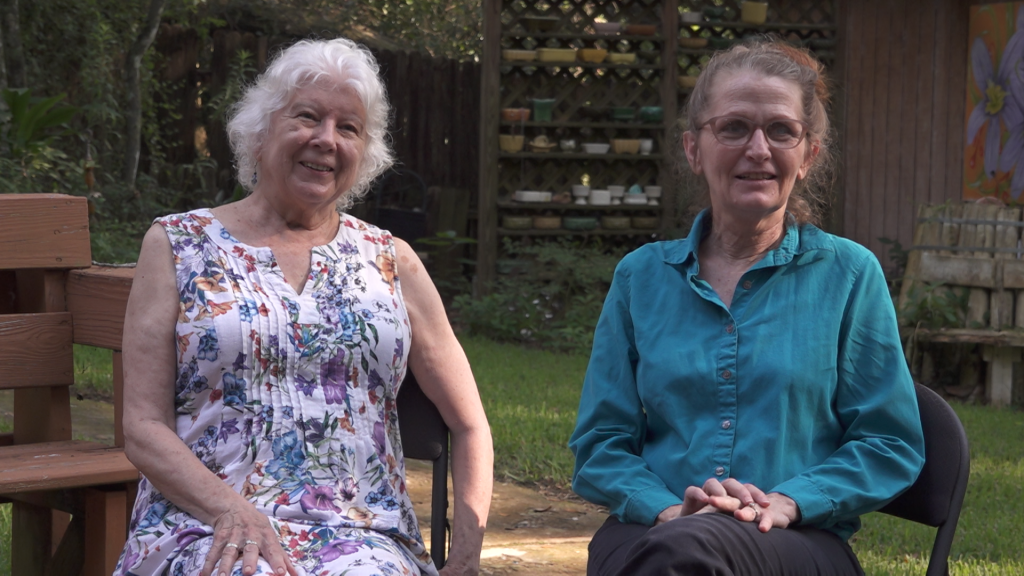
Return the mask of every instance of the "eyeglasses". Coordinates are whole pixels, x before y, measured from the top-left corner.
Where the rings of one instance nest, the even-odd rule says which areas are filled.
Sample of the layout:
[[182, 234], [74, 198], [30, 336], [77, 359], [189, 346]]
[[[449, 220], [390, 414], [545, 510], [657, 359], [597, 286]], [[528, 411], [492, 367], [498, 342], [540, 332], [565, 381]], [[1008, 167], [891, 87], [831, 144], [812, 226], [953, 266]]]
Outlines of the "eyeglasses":
[[731, 116], [720, 116], [709, 119], [700, 126], [698, 130], [709, 127], [716, 140], [724, 146], [737, 147], [746, 145], [751, 139], [757, 129], [761, 129], [769, 144], [777, 149], [790, 149], [796, 147], [802, 142], [808, 131], [807, 125], [798, 120], [785, 118], [775, 119], [764, 125], [758, 124], [746, 118]]

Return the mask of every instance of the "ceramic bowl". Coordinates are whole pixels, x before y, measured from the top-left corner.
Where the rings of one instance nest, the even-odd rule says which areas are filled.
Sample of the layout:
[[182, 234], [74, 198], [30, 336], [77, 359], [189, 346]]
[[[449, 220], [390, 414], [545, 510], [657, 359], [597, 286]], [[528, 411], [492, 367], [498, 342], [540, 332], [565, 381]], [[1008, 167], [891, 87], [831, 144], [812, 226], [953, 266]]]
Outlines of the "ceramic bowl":
[[609, 190], [605, 189], [591, 189], [587, 202], [591, 205], [598, 205], [603, 206], [611, 204], [611, 195]]
[[638, 118], [643, 122], [654, 123], [661, 122], [663, 117], [663, 111], [661, 106], [644, 106], [639, 109]]
[[679, 87], [688, 90], [692, 89], [696, 86], [697, 82], [697, 76], [679, 76], [677, 80]]
[[625, 186], [619, 185], [610, 185], [606, 188], [608, 188], [611, 198], [622, 198], [625, 193]]
[[575, 151], [576, 147], [576, 141], [573, 139], [563, 139], [559, 141], [559, 147], [562, 151], [566, 152], [570, 152]]
[[622, 27], [620, 23], [616, 22], [594, 22], [593, 25], [594, 29], [597, 34], [616, 34], [620, 32]]
[[604, 61], [608, 53], [607, 49], [593, 48], [585, 48], [577, 51], [578, 58], [584, 62], [599, 63]]
[[557, 229], [561, 228], [562, 222], [562, 218], [558, 216], [533, 216], [532, 227], [536, 229]]
[[644, 193], [648, 199], [656, 198], [660, 198], [662, 195], [662, 187], [655, 185], [644, 186]]
[[545, 153], [550, 151], [556, 147], [557, 143], [547, 141], [546, 138], [538, 137], [538, 139], [531, 140], [528, 145], [530, 150], [537, 153]]
[[708, 39], [708, 41], [711, 48], [717, 50], [724, 50], [730, 48], [734, 44], [734, 40], [730, 38], [712, 37]]
[[533, 225], [533, 219], [528, 216], [511, 216], [507, 215], [502, 217], [502, 226], [507, 229], [517, 230], [530, 229]]
[[576, 61], [576, 49], [556, 48], [539, 48], [537, 50], [538, 60], [542, 62], [572, 62]]
[[537, 57], [537, 52], [534, 50], [506, 49], [502, 49], [502, 58], [507, 61], [534, 61]]
[[678, 39], [680, 47], [691, 49], [700, 49], [704, 48], [708, 45], [708, 41], [706, 38], [696, 37], [682, 37]]
[[645, 194], [641, 193], [642, 194], [626, 194], [623, 198], [623, 204], [630, 205], [646, 205], [648, 200]]
[[628, 64], [636, 62], [636, 53], [619, 53], [613, 52], [608, 54], [607, 58], [606, 58], [609, 63], [618, 64]]
[[569, 216], [563, 217], [562, 226], [566, 230], [585, 231], [596, 229], [598, 223], [597, 218], [593, 217]]
[[518, 19], [527, 30], [533, 32], [548, 32], [556, 30], [559, 27], [560, 19], [556, 17], [525, 16]]
[[520, 135], [513, 135], [501, 134], [499, 137], [499, 147], [502, 152], [511, 153], [519, 152], [523, 149], [524, 141], [524, 136]]
[[618, 230], [629, 229], [631, 222], [631, 218], [627, 216], [603, 216], [601, 219], [601, 228], [609, 230]]
[[690, 24], [700, 24], [704, 22], [704, 16], [699, 12], [688, 12], [690, 11], [680, 13], [679, 18], [680, 22]]
[[721, 6], [705, 6], [702, 10], [703, 14], [707, 20], [720, 20], [724, 17], [725, 13], [725, 8]]
[[628, 35], [651, 36], [655, 35], [657, 32], [657, 26], [652, 24], [651, 25], [645, 24], [634, 24], [625, 26], [625, 31]]
[[508, 122], [515, 122], [528, 121], [530, 116], [530, 109], [526, 108], [503, 108], [501, 111], [501, 119]]
[[607, 153], [610, 148], [610, 144], [606, 143], [585, 143], [582, 145], [586, 153], [595, 154], [603, 154]]
[[621, 106], [617, 107], [610, 108], [610, 119], [618, 121], [632, 121], [636, 116], [636, 109], [633, 107], [628, 107]]
[[658, 225], [658, 217], [654, 216], [633, 216], [631, 219], [632, 228], [643, 229], [655, 229]]
[[515, 201], [522, 202], [549, 202], [552, 196], [551, 192], [543, 191], [523, 190], [519, 190], [514, 193], [513, 198]]
[[613, 152], [617, 154], [635, 154], [639, 151], [640, 139], [612, 139], [611, 143]]
[[587, 197], [590, 191], [590, 187], [586, 185], [576, 184], [578, 185], [572, 185], [572, 192], [573, 196], [578, 197]]
[[757, 25], [764, 24], [767, 18], [767, 14], [768, 2], [745, 1], [741, 3], [741, 9], [740, 20], [745, 23], [753, 24]]

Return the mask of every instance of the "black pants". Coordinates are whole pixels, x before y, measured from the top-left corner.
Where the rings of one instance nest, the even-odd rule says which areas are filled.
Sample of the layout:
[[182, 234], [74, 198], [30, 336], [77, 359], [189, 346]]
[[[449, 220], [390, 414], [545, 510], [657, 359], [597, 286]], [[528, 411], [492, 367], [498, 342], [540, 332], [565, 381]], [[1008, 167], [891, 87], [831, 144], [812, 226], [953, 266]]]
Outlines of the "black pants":
[[846, 542], [830, 532], [812, 528], [771, 529], [768, 533], [760, 533], [753, 523], [739, 521], [727, 514], [700, 514], [678, 519], [653, 527], [622, 523], [612, 516], [597, 532], [589, 545], [588, 576], [630, 576], [649, 575], [662, 576], [691, 575], [740, 576], [777, 575], [810, 575], [863, 576], [863, 572], [855, 555]]

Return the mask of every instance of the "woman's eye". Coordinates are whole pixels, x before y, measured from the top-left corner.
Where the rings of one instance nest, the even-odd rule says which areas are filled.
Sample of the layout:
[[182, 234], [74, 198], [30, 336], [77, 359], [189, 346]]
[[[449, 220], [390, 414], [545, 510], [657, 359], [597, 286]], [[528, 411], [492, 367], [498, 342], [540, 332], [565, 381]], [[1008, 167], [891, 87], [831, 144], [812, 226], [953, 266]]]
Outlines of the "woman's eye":
[[720, 124], [719, 131], [721, 133], [736, 136], [746, 135], [750, 130], [748, 122], [736, 119], [730, 119]]
[[769, 138], [776, 139], [788, 139], [795, 138], [799, 131], [793, 126], [788, 123], [782, 122], [773, 122], [767, 126], [767, 134]]

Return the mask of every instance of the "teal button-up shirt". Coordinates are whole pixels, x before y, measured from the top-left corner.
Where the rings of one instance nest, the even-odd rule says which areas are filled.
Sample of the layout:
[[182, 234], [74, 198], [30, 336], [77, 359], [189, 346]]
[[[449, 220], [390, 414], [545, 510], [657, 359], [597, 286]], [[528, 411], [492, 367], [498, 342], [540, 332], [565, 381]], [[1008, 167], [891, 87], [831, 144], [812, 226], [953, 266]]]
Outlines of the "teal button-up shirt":
[[596, 330], [594, 346], [583, 388], [577, 425], [569, 443], [576, 457], [573, 489], [585, 499], [608, 507], [622, 521], [652, 525], [661, 511], [680, 502], [687, 486], [701, 486], [709, 478], [731, 478], [791, 497], [801, 509], [801, 524], [827, 529], [847, 540], [860, 526], [859, 515], [878, 509], [912, 484], [923, 465], [924, 444], [913, 384], [902, 353], [894, 311], [878, 261], [864, 247], [809, 226], [789, 226], [781, 244], [742, 276], [728, 309], [707, 282], [698, 278], [698, 246], [709, 217], [706, 211], [699, 216], [687, 239], [648, 244], [626, 256], [618, 266]]

